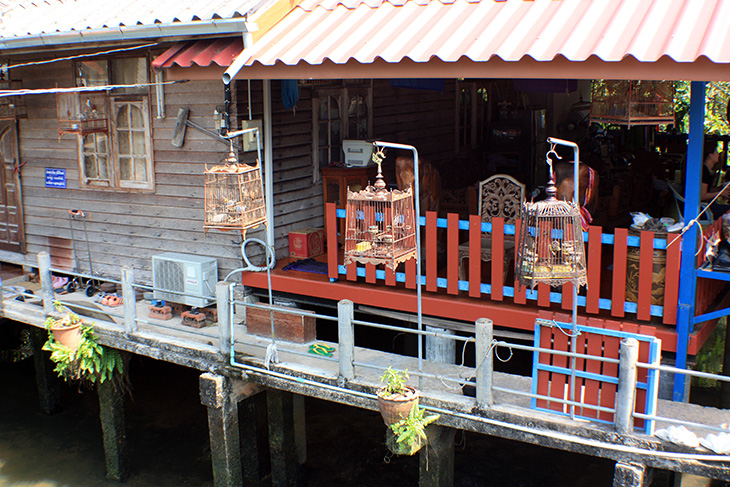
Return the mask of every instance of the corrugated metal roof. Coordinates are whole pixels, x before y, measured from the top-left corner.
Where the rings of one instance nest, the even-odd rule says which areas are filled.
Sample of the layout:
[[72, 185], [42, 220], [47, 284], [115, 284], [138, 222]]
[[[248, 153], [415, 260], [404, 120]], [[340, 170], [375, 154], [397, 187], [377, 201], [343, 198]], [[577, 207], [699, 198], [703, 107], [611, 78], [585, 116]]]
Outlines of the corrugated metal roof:
[[115, 0], [17, 0], [5, 2], [7, 6], [0, 5], [0, 38], [6, 38], [30, 36], [43, 34], [102, 29], [113, 29], [122, 26], [139, 26], [199, 21], [206, 22], [218, 19], [230, 19], [244, 16], [255, 11], [266, 2], [261, 0]]
[[665, 56], [679, 62], [694, 62], [703, 56], [716, 63], [730, 63], [730, 29], [726, 26], [730, 13], [730, 0], [505, 0], [305, 0], [264, 35], [249, 52], [244, 66], [305, 63], [316, 66], [329, 61], [338, 65], [354, 60], [360, 63], [372, 63], [379, 59], [391, 64], [409, 59], [421, 64], [435, 59], [450, 63], [465, 58], [479, 63], [496, 58], [510, 62], [530, 58], [539, 61], [552, 61], [560, 58], [580, 62], [595, 57], [607, 62], [616, 62], [631, 58], [644, 62], [654, 62]]
[[155, 68], [169, 68], [175, 65], [182, 67], [188, 67], [195, 65], [206, 67], [214, 63], [222, 67], [228, 67], [243, 49], [243, 39], [239, 36], [234, 38], [214, 39], [208, 39], [189, 42], [178, 42], [154, 59], [151, 65]]

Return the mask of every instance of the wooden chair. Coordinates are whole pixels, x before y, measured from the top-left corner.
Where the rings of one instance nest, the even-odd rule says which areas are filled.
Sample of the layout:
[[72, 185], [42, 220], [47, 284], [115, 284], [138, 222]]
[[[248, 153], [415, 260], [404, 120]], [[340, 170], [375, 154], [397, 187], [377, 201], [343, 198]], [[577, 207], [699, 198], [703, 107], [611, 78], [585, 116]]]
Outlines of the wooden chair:
[[[481, 217], [481, 222], [491, 222], [494, 217], [503, 217], [506, 224], [514, 224], [519, 217], [522, 205], [525, 199], [525, 185], [521, 183], [511, 176], [504, 174], [496, 174], [479, 183], [478, 196], [478, 213]], [[505, 251], [504, 255], [505, 271], [509, 268], [510, 261], [514, 258], [515, 240], [515, 235], [505, 235]], [[469, 257], [469, 245], [467, 241], [459, 246], [459, 280], [466, 280], [466, 267], [463, 260]], [[490, 233], [486, 233], [482, 235], [481, 248], [481, 261], [486, 262], [491, 262], [492, 241]]]

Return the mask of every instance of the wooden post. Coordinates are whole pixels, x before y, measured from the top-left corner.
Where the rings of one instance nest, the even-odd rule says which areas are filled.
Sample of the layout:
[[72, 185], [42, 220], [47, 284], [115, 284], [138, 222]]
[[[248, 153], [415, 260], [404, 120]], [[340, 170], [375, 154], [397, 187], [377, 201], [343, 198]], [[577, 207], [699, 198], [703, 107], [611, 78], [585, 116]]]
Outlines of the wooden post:
[[30, 330], [36, 381], [41, 411], [45, 414], [53, 414], [58, 412], [62, 409], [62, 405], [60, 391], [60, 379], [54, 370], [54, 365], [50, 360], [50, 352], [43, 351], [42, 347], [48, 338], [48, 332], [44, 329], [31, 326]]
[[352, 322], [354, 314], [353, 302], [349, 300], [342, 300], [338, 302], [338, 330], [339, 352], [339, 375], [341, 379], [350, 380], [354, 380], [354, 327]]
[[113, 380], [106, 380], [97, 384], [97, 392], [99, 400], [101, 421], [106, 464], [106, 479], [121, 482], [128, 477], [128, 451], [126, 437], [126, 428], [123, 391], [114, 385]]
[[445, 426], [437, 425], [429, 425], [426, 429], [427, 439], [428, 437], [427, 445], [421, 450], [419, 458], [419, 487], [452, 487], [454, 484], [454, 439], [456, 430]]
[[39, 275], [41, 282], [41, 293], [43, 301], [43, 307], [45, 315], [49, 315], [53, 310], [54, 293], [53, 288], [51, 270], [51, 258], [49, 253], [44, 251], [38, 252]]
[[648, 468], [642, 464], [634, 464], [632, 463], [616, 462], [612, 487], [642, 487], [644, 484], [644, 478]]
[[136, 294], [133, 287], [134, 277], [134, 269], [128, 266], [124, 266], [122, 269], [122, 292], [123, 300], [124, 320], [125, 332], [128, 334], [132, 334], [138, 331], [136, 316]]
[[493, 379], [493, 359], [494, 353], [490, 350], [493, 339], [493, 321], [485, 318], [479, 318], [476, 322], [476, 389], [477, 407], [484, 408], [490, 407], [493, 403], [493, 393], [492, 389]]
[[232, 388], [230, 379], [224, 376], [208, 373], [202, 373], [199, 382], [201, 402], [208, 410], [208, 418], [211, 447], [211, 460], [215, 487], [238, 487], [242, 485], [242, 473], [240, 439], [238, 416], [238, 403], [232, 399]]
[[266, 402], [265, 394], [258, 394], [241, 401], [238, 406], [240, 437], [240, 443], [242, 462], [243, 486], [260, 487], [268, 486], [270, 482], [264, 478], [268, 473], [264, 462], [268, 463], [268, 458], [260, 456], [264, 448], [267, 431]]
[[216, 284], [216, 295], [218, 319], [219, 337], [219, 349], [224, 356], [228, 356], [231, 354], [233, 342], [232, 339], [232, 316], [230, 310], [230, 287], [235, 284], [224, 281], [221, 281]]
[[426, 331], [440, 334], [440, 337], [428, 335], [425, 336], [426, 352], [426, 356], [427, 360], [437, 363], [453, 364], [455, 361], [456, 342], [452, 339], [446, 337], [446, 335], [454, 335], [453, 331], [431, 326], [426, 326]]
[[298, 464], [297, 459], [293, 410], [293, 393], [268, 388], [267, 393], [269, 431], [269, 445], [271, 457], [271, 480], [272, 487], [293, 487], [297, 485]]
[[622, 434], [629, 434], [632, 429], [632, 415], [634, 408], [634, 400], [636, 388], [637, 376], [637, 367], [639, 343], [635, 338], [623, 338], [621, 342], [619, 354], [619, 367], [618, 388], [616, 398], [615, 425], [618, 432]]

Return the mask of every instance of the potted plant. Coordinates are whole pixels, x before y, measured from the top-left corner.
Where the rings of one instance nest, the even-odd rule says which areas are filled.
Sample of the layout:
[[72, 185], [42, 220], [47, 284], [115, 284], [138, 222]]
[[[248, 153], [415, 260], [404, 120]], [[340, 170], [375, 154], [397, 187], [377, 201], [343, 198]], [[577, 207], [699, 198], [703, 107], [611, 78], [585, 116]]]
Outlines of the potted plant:
[[425, 427], [440, 417], [439, 415], [425, 415], [425, 408], [419, 407], [419, 392], [414, 388], [407, 385], [406, 381], [409, 377], [407, 370], [401, 371], [388, 367], [381, 377], [381, 382], [386, 384], [377, 391], [379, 410], [389, 430], [386, 443], [393, 453], [401, 455], [412, 455], [421, 449], [426, 441]]
[[381, 377], [381, 382], [386, 384], [377, 390], [378, 406], [384, 421], [387, 426], [391, 425], [406, 418], [414, 405], [418, 406], [419, 394], [416, 389], [406, 384], [406, 381], [409, 377], [407, 370], [401, 371], [388, 367]]
[[[103, 382], [107, 380], [114, 380], [116, 385], [122, 385], [124, 366], [122, 356], [119, 351], [99, 344], [93, 332], [93, 326], [84, 324], [80, 317], [63, 306], [60, 302], [56, 301], [53, 305], [59, 313], [64, 312], [61, 317], [48, 317], [45, 324], [50, 336], [41, 349], [51, 352], [51, 360], [56, 364], [54, 371], [65, 380], [69, 379], [92, 383]], [[71, 342], [66, 341], [70, 334], [72, 338]]]

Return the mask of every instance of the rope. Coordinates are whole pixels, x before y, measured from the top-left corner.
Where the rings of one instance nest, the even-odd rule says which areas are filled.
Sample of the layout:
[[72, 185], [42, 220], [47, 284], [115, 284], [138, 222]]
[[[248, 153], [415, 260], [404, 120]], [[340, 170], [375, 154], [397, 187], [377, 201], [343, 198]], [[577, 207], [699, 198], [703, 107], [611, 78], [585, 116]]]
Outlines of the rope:
[[[724, 184], [722, 189], [705, 207], [694, 219], [690, 220], [687, 225], [685, 225], [679, 235], [680, 238], [693, 224], [699, 224], [699, 219], [711, 206], [715, 201], [725, 190], [730, 185], [730, 181]], [[667, 248], [673, 243], [678, 239], [675, 239], [667, 244]]]

